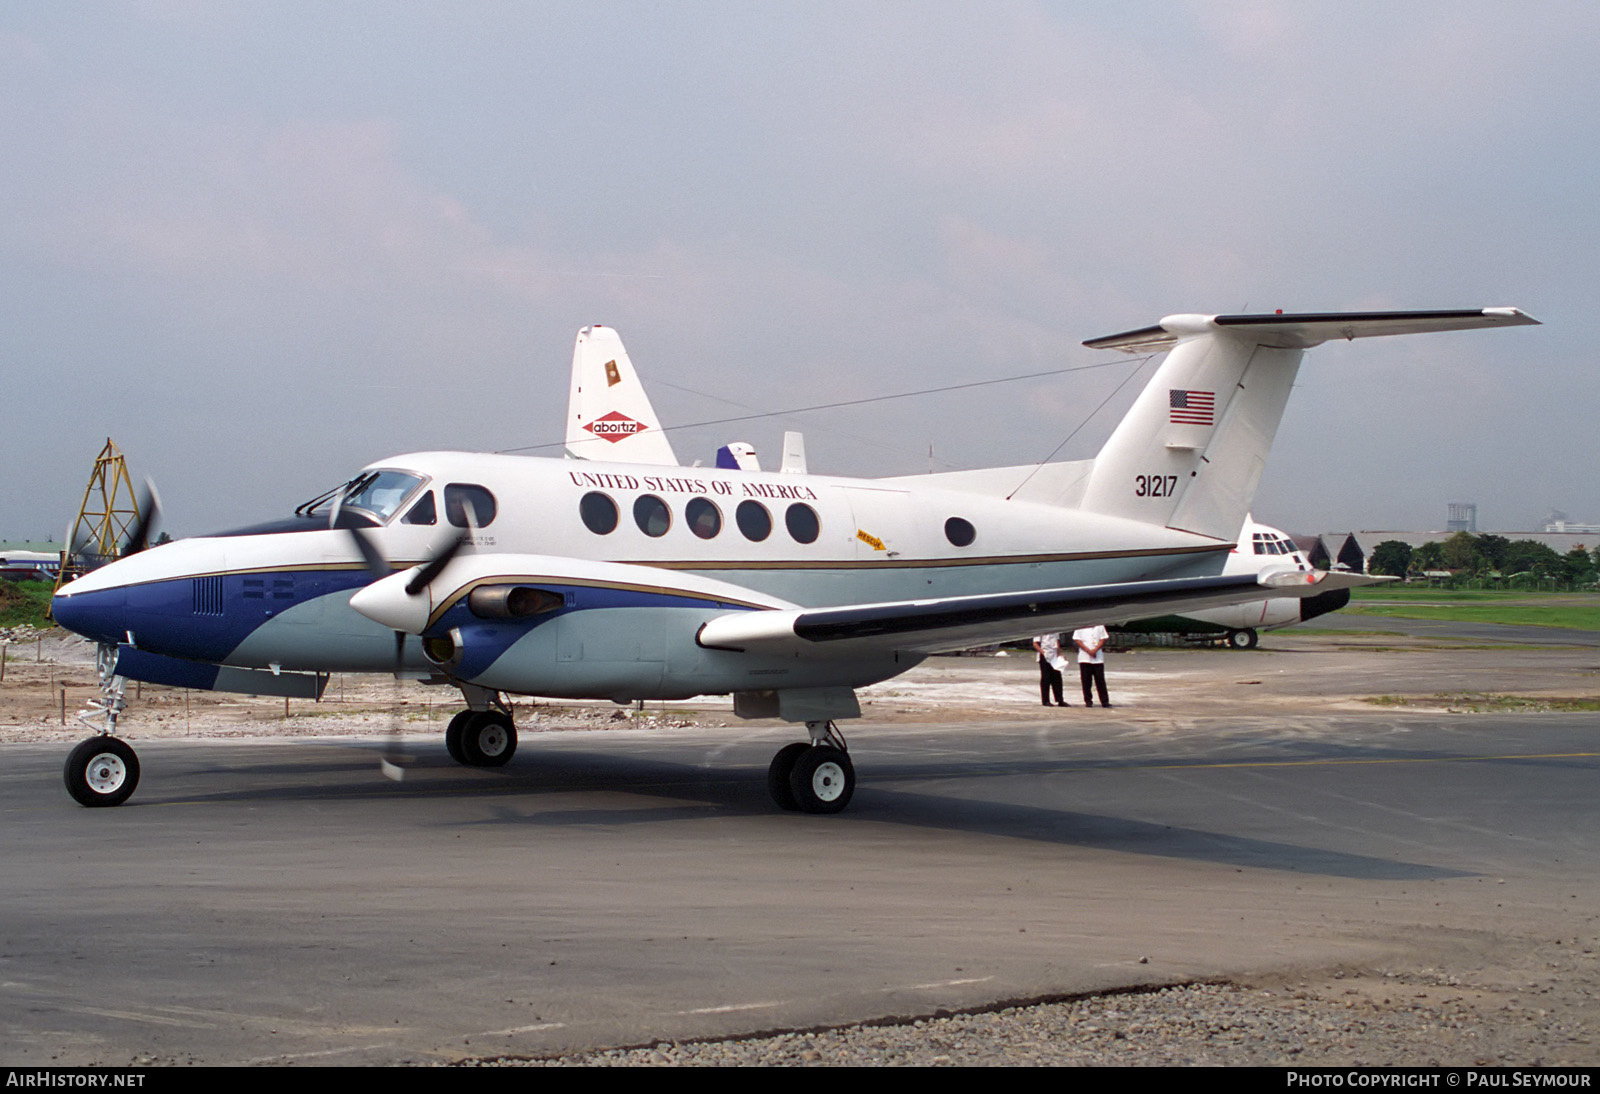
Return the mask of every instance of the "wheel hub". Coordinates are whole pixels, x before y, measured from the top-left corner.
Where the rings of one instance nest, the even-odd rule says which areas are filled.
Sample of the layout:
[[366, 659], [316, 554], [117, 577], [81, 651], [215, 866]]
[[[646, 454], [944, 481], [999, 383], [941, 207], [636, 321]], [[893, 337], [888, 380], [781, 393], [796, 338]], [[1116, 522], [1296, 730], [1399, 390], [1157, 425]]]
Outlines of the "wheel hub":
[[97, 794], [112, 794], [121, 787], [127, 776], [127, 770], [121, 759], [113, 754], [106, 753], [95, 756], [88, 764], [85, 775], [87, 783]]
[[843, 770], [837, 763], [830, 761], [819, 764], [812, 776], [812, 788], [815, 795], [820, 801], [831, 802], [838, 799], [843, 792], [846, 784]]
[[508, 737], [502, 726], [493, 725], [484, 729], [479, 736], [478, 743], [480, 751], [487, 757], [494, 757], [499, 755], [507, 748]]

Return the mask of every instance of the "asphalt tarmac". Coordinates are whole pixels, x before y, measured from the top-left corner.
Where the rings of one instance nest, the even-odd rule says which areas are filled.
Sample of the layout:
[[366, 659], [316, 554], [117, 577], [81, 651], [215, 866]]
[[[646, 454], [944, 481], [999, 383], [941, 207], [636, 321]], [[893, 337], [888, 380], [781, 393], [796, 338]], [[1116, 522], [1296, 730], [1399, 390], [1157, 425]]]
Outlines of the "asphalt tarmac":
[[[847, 814], [820, 818], [778, 812], [765, 797], [765, 763], [792, 734], [775, 725], [528, 735], [509, 768], [489, 772], [454, 766], [435, 737], [412, 737], [404, 782], [378, 776], [382, 739], [156, 740], [140, 743], [145, 781], [124, 808], [85, 811], [60, 786], [61, 744], [7, 744], [1, 774], [0, 1064], [426, 1063], [818, 1026], [1123, 987], [1300, 968], [1490, 962], [1526, 943], [1596, 936], [1600, 750], [1594, 714], [1476, 714], [1349, 709], [1307, 701], [1304, 712], [1176, 719], [1132, 709], [1038, 711], [1031, 720], [855, 725], [850, 736], [861, 785]], [[1233, 678], [1269, 655], [1218, 653], [1188, 663]]]

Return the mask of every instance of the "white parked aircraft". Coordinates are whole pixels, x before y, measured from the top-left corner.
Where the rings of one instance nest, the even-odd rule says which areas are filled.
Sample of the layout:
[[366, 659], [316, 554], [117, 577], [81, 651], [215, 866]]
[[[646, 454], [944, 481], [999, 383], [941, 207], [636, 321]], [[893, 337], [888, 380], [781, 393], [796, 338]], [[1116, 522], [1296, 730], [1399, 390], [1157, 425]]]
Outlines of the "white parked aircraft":
[[[1348, 588], [1339, 588], [1304, 597], [1271, 597], [1207, 610], [1137, 621], [1124, 629], [1132, 631], [1152, 631], [1221, 636], [1232, 649], [1251, 649], [1257, 645], [1260, 632], [1291, 626], [1343, 608], [1350, 600]], [[1229, 555], [1223, 570], [1224, 574], [1255, 573], [1291, 568], [1308, 573], [1312, 568], [1304, 554], [1283, 531], [1257, 522], [1248, 516], [1238, 535], [1238, 545]]]
[[[64, 772], [69, 790], [83, 805], [118, 805], [132, 793], [140, 771], [133, 750], [113, 735], [123, 679], [262, 694], [320, 695], [330, 672], [402, 672], [429, 676], [459, 687], [468, 706], [450, 722], [445, 743], [462, 763], [497, 766], [509, 759], [517, 741], [504, 694], [631, 701], [732, 693], [737, 715], [806, 723], [809, 740], [782, 748], [769, 767], [769, 787], [780, 806], [820, 813], [843, 809], [854, 790], [854, 768], [833, 721], [860, 715], [854, 689], [901, 674], [933, 653], [1085, 625], [1196, 611], [1273, 596], [1315, 595], [1369, 581], [1359, 575], [1278, 570], [1233, 576], [1224, 572], [1305, 349], [1329, 340], [1536, 323], [1515, 308], [1452, 311], [1167, 317], [1157, 325], [1085, 343], [1132, 353], [1171, 351], [1095, 459], [1053, 464], [879, 479], [678, 467], [667, 444], [628, 463], [449, 452], [413, 453], [379, 461], [278, 524], [175, 542], [131, 555], [63, 587], [52, 604], [56, 621], [101, 643], [103, 732], [75, 748]], [[600, 327], [584, 329], [577, 353], [599, 352], [629, 384]], [[623, 425], [623, 441], [587, 429], [596, 447], [640, 439]], [[621, 409], [587, 421], [640, 420]]]

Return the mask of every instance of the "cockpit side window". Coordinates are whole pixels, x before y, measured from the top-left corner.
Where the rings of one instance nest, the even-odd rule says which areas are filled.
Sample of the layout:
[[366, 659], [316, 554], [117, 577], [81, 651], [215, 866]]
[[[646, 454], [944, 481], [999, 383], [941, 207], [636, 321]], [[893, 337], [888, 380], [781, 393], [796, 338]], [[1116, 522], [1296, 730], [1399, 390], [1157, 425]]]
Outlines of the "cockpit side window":
[[361, 509], [377, 518], [381, 523], [386, 523], [423, 481], [419, 476], [400, 471], [387, 470], [377, 472], [356, 481], [355, 487], [345, 498], [340, 508]]
[[437, 515], [433, 492], [427, 490], [409, 510], [401, 520], [401, 524], [431, 526], [437, 524]]
[[497, 513], [496, 501], [490, 491], [480, 485], [451, 483], [444, 487], [444, 502], [447, 519], [451, 525], [464, 528], [468, 526], [467, 515], [471, 512], [471, 525], [482, 529], [492, 523]]

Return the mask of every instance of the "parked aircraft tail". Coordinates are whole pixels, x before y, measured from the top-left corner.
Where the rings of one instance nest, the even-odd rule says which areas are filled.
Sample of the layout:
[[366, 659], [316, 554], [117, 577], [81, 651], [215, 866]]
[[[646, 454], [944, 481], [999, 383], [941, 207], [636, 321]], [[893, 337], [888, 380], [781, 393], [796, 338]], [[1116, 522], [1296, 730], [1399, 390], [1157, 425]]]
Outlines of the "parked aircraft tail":
[[677, 459], [616, 330], [596, 325], [579, 330], [574, 349], [565, 448], [568, 456], [574, 458], [678, 466]]

